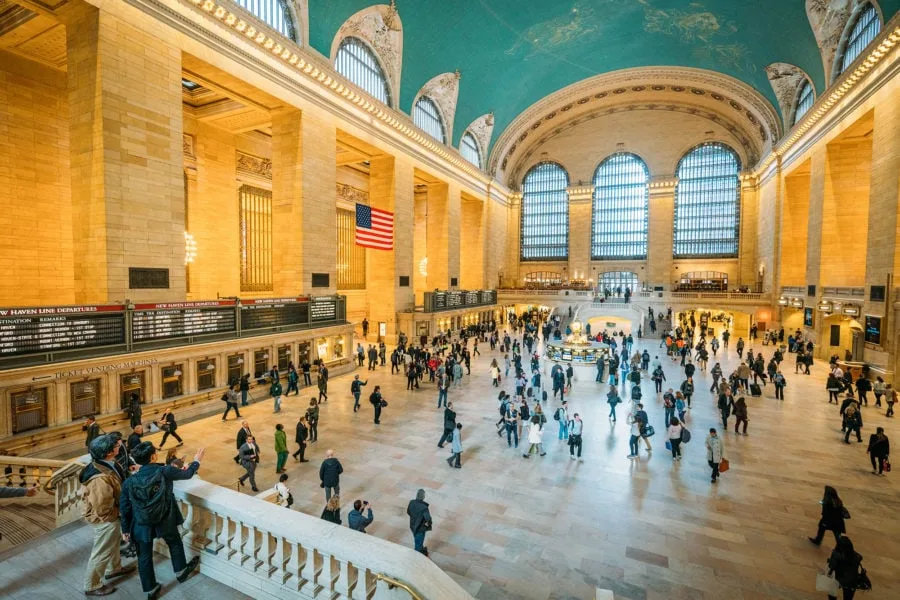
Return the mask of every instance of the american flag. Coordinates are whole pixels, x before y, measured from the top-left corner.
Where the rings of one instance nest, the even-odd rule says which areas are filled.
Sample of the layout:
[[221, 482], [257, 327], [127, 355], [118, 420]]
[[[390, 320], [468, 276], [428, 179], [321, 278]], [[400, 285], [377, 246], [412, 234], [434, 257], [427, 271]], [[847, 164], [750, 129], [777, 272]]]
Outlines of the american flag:
[[357, 203], [356, 208], [356, 222], [355, 243], [360, 246], [383, 250], [391, 250], [393, 246], [393, 213]]

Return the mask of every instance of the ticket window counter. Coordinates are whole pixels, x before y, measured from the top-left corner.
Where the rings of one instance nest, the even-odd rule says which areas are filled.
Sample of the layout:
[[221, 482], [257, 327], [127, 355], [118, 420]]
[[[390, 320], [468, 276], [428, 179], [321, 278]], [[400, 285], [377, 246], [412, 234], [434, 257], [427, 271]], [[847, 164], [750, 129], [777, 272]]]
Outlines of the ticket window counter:
[[298, 344], [297, 357], [297, 361], [296, 366], [298, 367], [305, 362], [311, 362], [311, 342], [302, 342]]
[[162, 384], [162, 398], [167, 399], [183, 395], [184, 391], [184, 374], [183, 365], [178, 364], [161, 368]]
[[267, 350], [258, 350], [254, 352], [254, 378], [259, 379], [265, 376], [268, 371], [268, 363], [269, 355]]
[[85, 381], [70, 383], [71, 419], [74, 421], [79, 420], [88, 416], [100, 413], [100, 379], [93, 379]]
[[134, 372], [133, 373], [121, 374], [119, 378], [120, 388], [120, 408], [125, 409], [130, 407], [132, 394], [137, 394], [141, 405], [146, 402], [145, 372]]
[[197, 390], [200, 391], [211, 389], [216, 387], [216, 359], [204, 359], [197, 362]]
[[16, 434], [48, 426], [48, 388], [42, 388], [30, 389], [17, 392], [11, 394], [12, 422], [12, 433]]
[[278, 347], [278, 361], [277, 363], [279, 372], [284, 373], [288, 370], [288, 367], [291, 361], [291, 349], [290, 345], [284, 345]]
[[229, 355], [227, 359], [227, 369], [228, 385], [235, 385], [239, 383], [244, 373], [244, 359], [242, 354]]

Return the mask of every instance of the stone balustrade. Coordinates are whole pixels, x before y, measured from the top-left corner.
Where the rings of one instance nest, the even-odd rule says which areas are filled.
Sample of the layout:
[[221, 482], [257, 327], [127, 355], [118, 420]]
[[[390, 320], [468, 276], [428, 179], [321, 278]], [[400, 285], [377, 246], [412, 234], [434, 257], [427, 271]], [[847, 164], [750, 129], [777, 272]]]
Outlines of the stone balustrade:
[[[274, 489], [269, 489], [255, 496], [246, 495], [196, 478], [175, 483], [174, 492], [186, 518], [183, 526], [185, 546], [190, 553], [201, 555], [201, 573], [256, 599], [316, 600], [321, 599], [412, 600], [472, 600], [472, 596], [430, 560], [412, 549], [321, 520], [274, 504]], [[57, 524], [80, 518], [81, 487], [77, 476], [88, 457], [84, 457], [72, 462], [19, 459], [28, 469], [44, 462], [58, 462], [52, 481], [56, 494]], [[156, 551], [166, 553], [165, 544], [158, 544]]]

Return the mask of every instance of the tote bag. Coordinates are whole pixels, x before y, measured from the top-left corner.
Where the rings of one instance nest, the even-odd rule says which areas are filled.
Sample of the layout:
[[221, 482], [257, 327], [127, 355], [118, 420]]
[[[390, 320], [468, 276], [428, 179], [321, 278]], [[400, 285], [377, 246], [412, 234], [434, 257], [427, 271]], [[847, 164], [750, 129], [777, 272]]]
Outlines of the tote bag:
[[816, 578], [816, 590], [831, 596], [838, 596], [840, 589], [838, 582], [831, 576], [823, 572], [818, 572]]

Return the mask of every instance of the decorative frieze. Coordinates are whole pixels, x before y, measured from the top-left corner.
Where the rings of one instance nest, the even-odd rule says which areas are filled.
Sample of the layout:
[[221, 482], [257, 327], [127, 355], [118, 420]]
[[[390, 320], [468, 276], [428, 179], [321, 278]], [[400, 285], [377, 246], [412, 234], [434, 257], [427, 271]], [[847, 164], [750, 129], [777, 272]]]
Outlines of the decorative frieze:
[[256, 177], [260, 177], [271, 181], [272, 177], [272, 160], [237, 151], [236, 167], [239, 173]]
[[336, 195], [337, 199], [352, 203], [369, 204], [369, 196], [367, 192], [348, 184], [340, 183], [336, 183]]
[[183, 148], [183, 154], [187, 157], [191, 158], [195, 158], [194, 143], [194, 136], [189, 134], [182, 134]]

